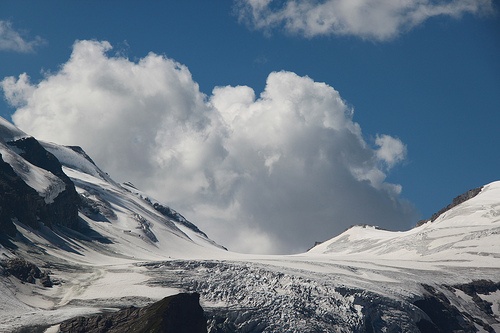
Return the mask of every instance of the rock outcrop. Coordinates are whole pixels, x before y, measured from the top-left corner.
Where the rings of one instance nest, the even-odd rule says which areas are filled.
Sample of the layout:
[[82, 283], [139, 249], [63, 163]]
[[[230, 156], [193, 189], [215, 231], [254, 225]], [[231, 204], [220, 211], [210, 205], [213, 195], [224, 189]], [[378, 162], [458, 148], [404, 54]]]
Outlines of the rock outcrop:
[[470, 199], [471, 199], [481, 192], [481, 191], [483, 187], [479, 187], [470, 190], [454, 198], [451, 203], [437, 212], [432, 215], [430, 219], [422, 220], [418, 221], [417, 225], [416, 223], [416, 227], [417, 227], [426, 223], [430, 221], [430, 222], [434, 222], [439, 216], [443, 214], [449, 210]]
[[36, 213], [39, 207], [44, 205], [43, 200], [34, 189], [30, 187], [18, 176], [10, 165], [4, 161], [0, 154], [0, 234], [6, 236], [15, 237], [17, 230], [11, 219], [16, 219], [28, 225], [35, 225], [37, 221]]
[[43, 222], [46, 226], [51, 227], [58, 225], [77, 230], [79, 226], [78, 209], [80, 198], [70, 178], [65, 175], [59, 162], [56, 157], [42, 147], [38, 141], [30, 136], [16, 141], [8, 142], [8, 146], [18, 150], [21, 157], [31, 164], [49, 172], [61, 180], [64, 184], [64, 189], [50, 202], [46, 202], [37, 191], [28, 185], [0, 155], [0, 236], [14, 237], [17, 231], [13, 221], [18, 221], [35, 229], [39, 229], [39, 222]]
[[203, 309], [199, 303], [199, 294], [195, 293], [182, 293], [176, 295], [170, 296], [148, 306], [141, 308], [130, 307], [114, 313], [102, 314], [89, 317], [79, 317], [66, 321], [61, 324], [59, 329], [61, 333], [117, 333], [121, 332], [148, 333], [207, 333], [207, 324]]
[[35, 284], [38, 279], [44, 287], [52, 287], [53, 283], [50, 278], [48, 271], [43, 271], [36, 265], [21, 258], [12, 258], [0, 263], [0, 265], [3, 269], [4, 275], [11, 275], [23, 282]]
[[62, 166], [56, 157], [45, 149], [42, 146], [34, 137], [28, 137], [8, 143], [24, 151], [19, 155], [32, 164], [50, 172], [63, 181], [66, 186], [64, 190], [55, 198], [53, 203], [48, 204], [41, 210], [42, 216], [39, 217], [47, 226], [60, 225], [74, 229], [78, 229], [78, 207], [80, 199], [72, 181], [62, 170]]

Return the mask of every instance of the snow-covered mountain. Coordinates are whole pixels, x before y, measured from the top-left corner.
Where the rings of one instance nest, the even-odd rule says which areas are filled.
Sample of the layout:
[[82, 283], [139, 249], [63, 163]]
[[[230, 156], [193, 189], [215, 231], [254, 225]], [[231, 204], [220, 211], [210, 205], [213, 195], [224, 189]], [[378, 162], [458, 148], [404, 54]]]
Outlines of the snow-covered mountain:
[[244, 255], [230, 252], [216, 243], [179, 213], [137, 189], [130, 183], [118, 184], [102, 171], [82, 149], [38, 141], [0, 118], [0, 332], [58, 332], [60, 322], [77, 316], [117, 310], [131, 305], [144, 306], [164, 297], [186, 291], [199, 292], [210, 332], [500, 332], [500, 181], [486, 185], [472, 198], [453, 207], [426, 223], [405, 232], [386, 231], [369, 226], [356, 226], [302, 254], [285, 256]]

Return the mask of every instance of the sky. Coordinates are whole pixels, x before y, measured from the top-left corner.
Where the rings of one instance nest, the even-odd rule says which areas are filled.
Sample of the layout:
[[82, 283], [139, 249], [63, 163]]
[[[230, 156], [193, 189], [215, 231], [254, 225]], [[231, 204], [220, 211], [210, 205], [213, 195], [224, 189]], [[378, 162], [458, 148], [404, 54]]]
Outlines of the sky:
[[500, 161], [500, 24], [498, 3], [488, 0], [420, 1], [358, 0], [313, 0], [273, 1], [268, 0], [160, 1], [138, 2], [128, 1], [22, 1], [0, 1], [0, 115], [36, 138], [61, 144], [82, 146], [101, 168], [118, 181], [131, 181], [135, 186], [180, 212], [216, 241], [234, 251], [258, 253], [297, 253], [334, 236], [355, 224], [369, 224], [392, 230], [408, 230], [420, 219], [428, 218], [462, 192], [499, 179]]

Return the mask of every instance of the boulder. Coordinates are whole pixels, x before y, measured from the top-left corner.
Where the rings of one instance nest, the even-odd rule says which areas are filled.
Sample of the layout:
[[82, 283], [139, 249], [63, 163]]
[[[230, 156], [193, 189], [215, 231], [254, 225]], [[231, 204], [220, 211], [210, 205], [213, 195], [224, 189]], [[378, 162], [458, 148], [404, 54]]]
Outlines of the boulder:
[[114, 313], [101, 314], [88, 317], [78, 317], [62, 322], [59, 329], [61, 333], [117, 333], [121, 332], [148, 333], [207, 333], [207, 322], [202, 308], [199, 303], [199, 294], [195, 293], [183, 293], [167, 297], [157, 302], [142, 308], [129, 307]]

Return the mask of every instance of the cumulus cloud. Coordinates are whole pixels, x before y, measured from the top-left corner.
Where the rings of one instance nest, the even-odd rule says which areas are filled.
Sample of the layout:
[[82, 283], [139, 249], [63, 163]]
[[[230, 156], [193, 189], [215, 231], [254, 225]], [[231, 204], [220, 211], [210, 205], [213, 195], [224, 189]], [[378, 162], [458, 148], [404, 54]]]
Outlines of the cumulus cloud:
[[68, 145], [81, 145], [99, 165], [119, 181], [131, 181], [137, 186], [180, 211], [217, 241], [236, 251], [269, 253], [303, 251], [319, 240], [332, 237], [353, 224], [367, 223], [393, 229], [406, 228], [413, 217], [411, 207], [400, 199], [401, 186], [386, 181], [387, 171], [405, 158], [406, 148], [400, 140], [387, 135], [378, 135], [373, 143], [365, 141], [360, 127], [353, 119], [353, 111], [331, 86], [288, 72], [273, 72], [268, 76], [265, 89], [258, 97], [252, 88], [245, 86], [216, 87], [210, 96], [203, 95], [186, 66], [165, 57], [151, 53], [136, 62], [117, 56], [108, 56], [111, 46], [108, 42], [78, 41], [74, 45], [71, 57], [57, 72], [50, 74], [38, 83], [30, 83], [26, 75], [5, 78], [1, 84], [6, 99], [17, 108], [12, 120], [22, 129], [38, 138]]
[[376, 151], [377, 156], [379, 160], [384, 161], [389, 169], [393, 167], [396, 164], [404, 160], [406, 156], [406, 146], [397, 138], [392, 137], [387, 135], [377, 135], [375, 142], [375, 144], [380, 147]]
[[33, 39], [29, 40], [24, 37], [21, 33], [13, 28], [12, 23], [8, 21], [0, 20], [0, 51], [12, 51], [16, 52], [25, 53], [33, 52], [37, 46], [44, 44], [45, 42], [42, 38], [38, 36]]
[[438, 16], [447, 16], [457, 18], [466, 13], [475, 14], [489, 13], [493, 11], [492, 0], [407, 0], [403, 1], [385, 0], [293, 0], [284, 2], [272, 0], [236, 0], [236, 8], [240, 20], [257, 29], [268, 31], [281, 26], [290, 33], [311, 37], [325, 35], [350, 35], [373, 40], [387, 40], [395, 37], [399, 34], [417, 26], [430, 18]]
[[11, 106], [18, 107], [23, 106], [25, 102], [29, 99], [34, 92], [35, 88], [30, 82], [29, 76], [25, 72], [16, 79], [15, 77], [7, 77], [2, 81], [2, 85], [4, 92], [5, 97]]

